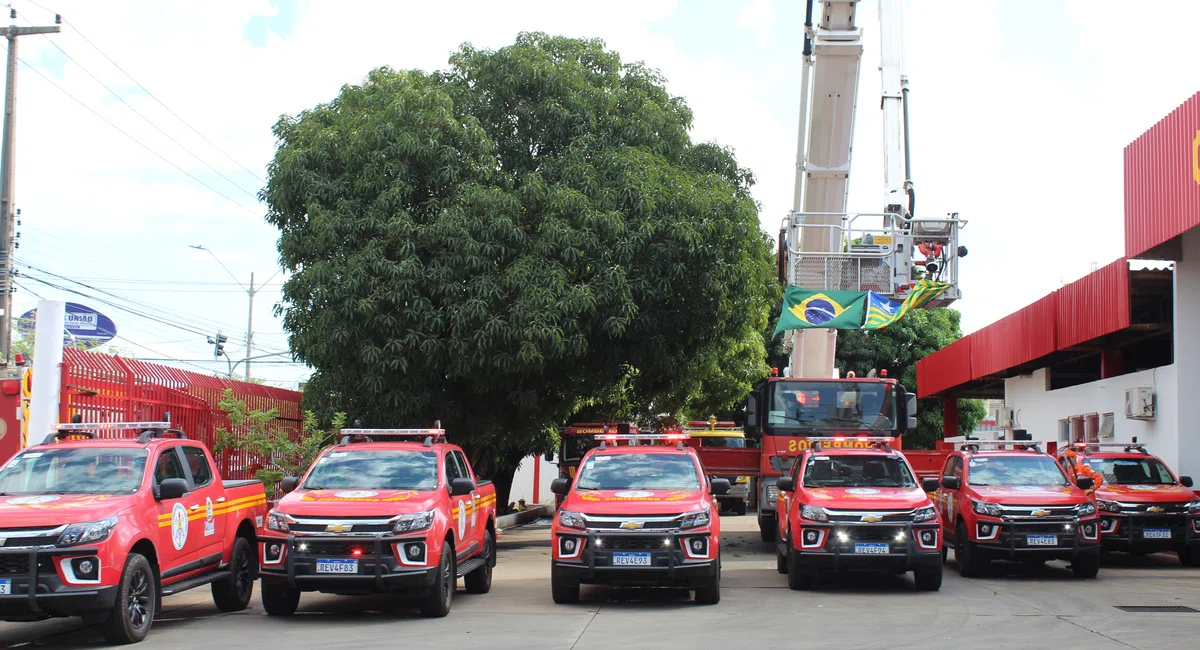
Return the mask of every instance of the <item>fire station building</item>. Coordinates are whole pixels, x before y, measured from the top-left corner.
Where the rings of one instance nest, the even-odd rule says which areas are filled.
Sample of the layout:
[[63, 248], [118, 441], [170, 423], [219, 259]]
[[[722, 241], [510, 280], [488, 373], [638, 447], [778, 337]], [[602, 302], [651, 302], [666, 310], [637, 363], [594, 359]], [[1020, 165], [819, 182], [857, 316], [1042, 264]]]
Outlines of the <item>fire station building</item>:
[[1117, 260], [917, 362], [917, 390], [919, 397], [942, 397], [948, 437], [956, 436], [957, 398], [1003, 399], [996, 421], [1000, 430], [1025, 429], [1034, 440], [1068, 442], [1142, 442], [1180, 474], [1200, 476], [1200, 97], [1197, 93], [1124, 149], [1124, 257]]

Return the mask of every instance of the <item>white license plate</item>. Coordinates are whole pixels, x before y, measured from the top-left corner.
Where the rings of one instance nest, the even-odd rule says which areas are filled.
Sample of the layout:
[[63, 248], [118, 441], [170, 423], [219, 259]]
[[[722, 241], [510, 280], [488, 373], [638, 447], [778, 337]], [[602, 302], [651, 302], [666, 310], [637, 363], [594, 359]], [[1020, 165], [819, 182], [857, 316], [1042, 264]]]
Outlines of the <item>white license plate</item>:
[[0, 581], [0, 595], [7, 595], [11, 594], [11, 580], [5, 579]]
[[358, 570], [358, 560], [317, 560], [317, 573], [355, 574]]
[[889, 545], [885, 543], [856, 543], [854, 550], [856, 554], [889, 554]]
[[651, 555], [648, 553], [614, 553], [612, 561], [614, 566], [651, 566]]
[[1030, 535], [1026, 537], [1028, 546], [1057, 546], [1057, 535]]
[[1145, 529], [1143, 535], [1145, 539], [1171, 539], [1171, 531], [1168, 529]]

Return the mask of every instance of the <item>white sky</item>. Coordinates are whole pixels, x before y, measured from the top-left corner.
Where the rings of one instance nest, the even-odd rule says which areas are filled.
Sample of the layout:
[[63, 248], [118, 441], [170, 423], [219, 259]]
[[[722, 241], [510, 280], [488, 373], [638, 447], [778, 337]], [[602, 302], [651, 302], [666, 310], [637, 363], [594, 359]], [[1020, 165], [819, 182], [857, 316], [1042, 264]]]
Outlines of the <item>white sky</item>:
[[[763, 228], [774, 234], [791, 203], [804, 3], [797, 0], [548, 2], [365, 2], [236, 0], [162, 3], [37, 0], [66, 19], [61, 35], [22, 37], [18, 101], [16, 199], [21, 211], [21, 274], [68, 285], [33, 266], [137, 301], [172, 323], [189, 323], [192, 333], [24, 279], [14, 302], [17, 315], [35, 306], [34, 293], [93, 306], [117, 321], [120, 347], [142, 358], [172, 357], [224, 372], [201, 333], [223, 327], [233, 358], [244, 356], [247, 297], [210, 255], [187, 246], [207, 246], [244, 283], [253, 271], [259, 284], [277, 271], [276, 231], [261, 218], [265, 211], [255, 197], [274, 149], [269, 127], [280, 117], [333, 98], [342, 84], [358, 82], [375, 66], [437, 70], [461, 41], [494, 49], [510, 44], [520, 29], [601, 38], [627, 60], [642, 60], [664, 72], [671, 93], [684, 96], [695, 113], [694, 138], [733, 146], [741, 164], [756, 172]], [[913, 168], [920, 214], [958, 213], [970, 222], [961, 235], [971, 254], [962, 263], [964, 331], [974, 331], [1122, 254], [1122, 148], [1200, 88], [1195, 42], [1200, 3], [1181, 0], [1139, 4], [1093, 0], [910, 0], [905, 6], [906, 65], [911, 87]], [[877, 213], [882, 207], [877, 5], [863, 0], [857, 15], [865, 33], [849, 210]], [[279, 296], [279, 276], [256, 297], [255, 354], [283, 351], [287, 341], [272, 308]], [[301, 365], [254, 365], [254, 376], [291, 388], [309, 373]], [[53, 24], [53, 14], [26, 0], [13, 0], [20, 24]], [[91, 43], [237, 162], [217, 151], [125, 76]], [[37, 69], [88, 107], [64, 95], [33, 69]], [[90, 111], [98, 113], [145, 146], [118, 132]], [[124, 104], [89, 75], [118, 92]]]

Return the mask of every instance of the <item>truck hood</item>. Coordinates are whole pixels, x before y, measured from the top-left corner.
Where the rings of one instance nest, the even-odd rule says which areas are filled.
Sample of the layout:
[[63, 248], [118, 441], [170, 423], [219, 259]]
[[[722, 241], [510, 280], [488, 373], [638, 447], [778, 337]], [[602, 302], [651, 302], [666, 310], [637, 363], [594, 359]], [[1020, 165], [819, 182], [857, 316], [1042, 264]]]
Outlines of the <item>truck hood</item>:
[[581, 512], [592, 515], [673, 515], [691, 511], [701, 510], [712, 505], [711, 497], [707, 498], [702, 490], [575, 490], [569, 494], [562, 507], [566, 510]]
[[1071, 505], [1081, 503], [1087, 498], [1082, 491], [1073, 486], [967, 486], [982, 500], [1009, 505]]
[[92, 521], [107, 518], [133, 506], [134, 495], [97, 495], [77, 494], [61, 495], [49, 494], [47, 495], [20, 495], [0, 496], [0, 524], [5, 528], [56, 526], [64, 524]]
[[932, 504], [927, 494], [920, 488], [852, 487], [830, 488], [806, 488], [797, 493], [802, 503], [838, 510], [906, 510]]
[[1193, 501], [1197, 499], [1196, 493], [1191, 489], [1178, 484], [1164, 485], [1116, 485], [1104, 484], [1095, 490], [1095, 498], [1130, 503], [1173, 503]]
[[287, 495], [277, 503], [275, 510], [281, 513], [305, 516], [361, 516], [405, 514], [429, 510], [435, 507], [438, 499], [436, 491], [396, 490], [307, 490], [299, 489]]

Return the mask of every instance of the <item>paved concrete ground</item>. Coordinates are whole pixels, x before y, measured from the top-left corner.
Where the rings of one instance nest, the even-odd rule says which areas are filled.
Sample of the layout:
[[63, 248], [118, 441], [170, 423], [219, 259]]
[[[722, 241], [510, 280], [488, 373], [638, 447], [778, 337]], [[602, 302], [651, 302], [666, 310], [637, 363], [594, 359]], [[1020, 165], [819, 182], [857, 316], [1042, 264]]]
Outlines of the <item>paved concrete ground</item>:
[[[1102, 650], [1109, 648], [1195, 648], [1200, 646], [1200, 613], [1125, 613], [1115, 605], [1183, 605], [1200, 609], [1200, 571], [1182, 568], [1174, 556], [1114, 557], [1095, 580], [1075, 580], [1062, 562], [1033, 567], [1001, 563], [984, 579], [960, 579], [952, 554], [941, 592], [915, 592], [910, 574], [904, 576], [862, 575], [840, 585], [821, 585], [813, 592], [792, 592], [777, 572], [771, 546], [759, 542], [754, 515], [724, 517], [723, 594], [717, 606], [695, 606], [688, 593], [584, 588], [580, 605], [558, 607], [550, 600], [548, 527], [534, 525], [503, 533], [491, 594], [470, 596], [460, 589], [448, 618], [426, 620], [405, 602], [382, 598], [347, 598], [305, 594], [300, 613], [290, 619], [268, 619], [256, 596], [248, 612], [220, 614], [204, 588], [169, 599], [142, 648], [392, 648], [405, 646], [503, 649], [724, 648], [740, 650], [755, 648], [994, 648], [1007, 647]], [[68, 619], [26, 624], [0, 623], [0, 648], [27, 647], [66, 648], [104, 647], [97, 631]]]

